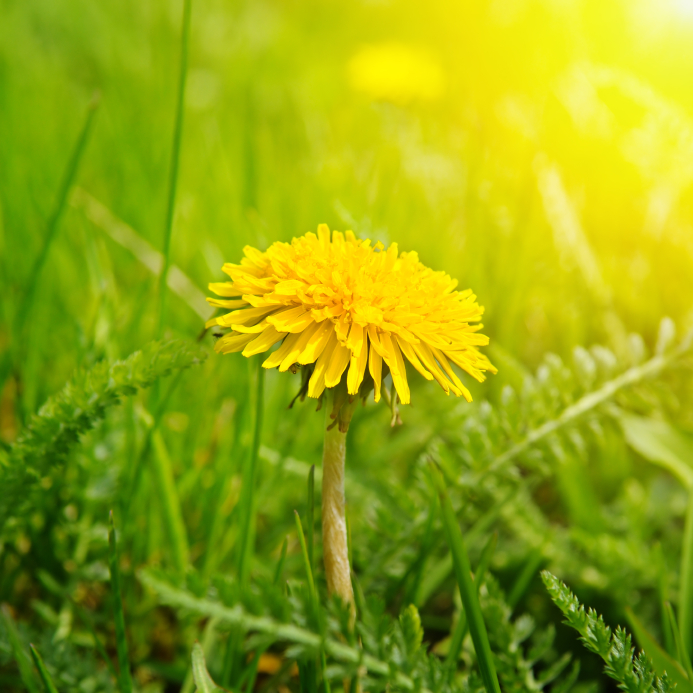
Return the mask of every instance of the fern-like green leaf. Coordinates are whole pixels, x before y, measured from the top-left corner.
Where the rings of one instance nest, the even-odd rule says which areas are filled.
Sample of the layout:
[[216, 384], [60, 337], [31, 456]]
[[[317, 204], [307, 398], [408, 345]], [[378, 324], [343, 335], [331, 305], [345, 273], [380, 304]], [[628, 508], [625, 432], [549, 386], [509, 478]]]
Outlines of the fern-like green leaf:
[[159, 378], [201, 362], [206, 357], [195, 346], [183, 341], [151, 342], [124, 360], [110, 365], [103, 361], [90, 370], [80, 369], [59, 392], [48, 399], [8, 451], [0, 453], [0, 487], [3, 491], [0, 501], [0, 528], [4, 528], [7, 518], [21, 516], [26, 508], [31, 507], [31, 488], [54, 466], [62, 462], [69, 451], [78, 441], [80, 437], [104, 417], [106, 410], [119, 402], [122, 397], [132, 395], [139, 390], [150, 386]]
[[567, 624], [579, 632], [581, 640], [589, 650], [599, 655], [605, 662], [605, 673], [618, 682], [619, 688], [628, 693], [648, 693], [652, 691], [664, 693], [674, 690], [665, 672], [661, 677], [655, 672], [649, 659], [642, 651], [635, 657], [630, 635], [619, 626], [613, 634], [601, 616], [592, 609], [586, 611], [577, 598], [564, 583], [547, 571], [542, 571], [542, 579], [553, 601], [563, 613]]

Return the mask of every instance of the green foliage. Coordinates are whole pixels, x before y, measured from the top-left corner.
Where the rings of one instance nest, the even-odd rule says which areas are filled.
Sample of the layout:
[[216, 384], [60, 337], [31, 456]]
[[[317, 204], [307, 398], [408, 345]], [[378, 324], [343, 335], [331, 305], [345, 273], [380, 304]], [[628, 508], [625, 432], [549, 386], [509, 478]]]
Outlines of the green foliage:
[[90, 369], [80, 369], [60, 392], [48, 399], [8, 451], [0, 451], [0, 484], [4, 490], [0, 502], [0, 528], [11, 518], [16, 519], [31, 510], [32, 488], [54, 467], [63, 463], [67, 455], [83, 434], [93, 428], [105, 415], [107, 409], [119, 403], [123, 397], [132, 396], [140, 389], [149, 387], [160, 378], [199, 363], [205, 359], [199, 350], [182, 341], [152, 342], [123, 361], [112, 363], [102, 362]]
[[203, 650], [200, 644], [196, 642], [192, 650], [192, 670], [195, 684], [197, 688], [196, 693], [216, 693], [224, 690], [215, 684], [208, 672], [206, 666], [204, 654]]
[[643, 651], [634, 657], [635, 649], [632, 645], [631, 636], [620, 626], [613, 632], [604, 622], [603, 618], [593, 609], [586, 610], [568, 587], [549, 572], [544, 570], [542, 577], [552, 599], [565, 616], [565, 622], [579, 632], [581, 640], [589, 650], [599, 655], [606, 663], [605, 672], [619, 683], [619, 688], [630, 693], [642, 693], [653, 691], [660, 693], [673, 690], [666, 673], [659, 676], [654, 670], [650, 660]]

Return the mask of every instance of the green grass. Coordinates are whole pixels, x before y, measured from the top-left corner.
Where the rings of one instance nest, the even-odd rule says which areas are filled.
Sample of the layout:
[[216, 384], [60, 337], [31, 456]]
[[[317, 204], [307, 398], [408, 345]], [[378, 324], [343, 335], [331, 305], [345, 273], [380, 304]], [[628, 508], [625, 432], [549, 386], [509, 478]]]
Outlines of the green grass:
[[[693, 179], [687, 163], [693, 155], [692, 24], [663, 10], [656, 21], [624, 0], [602, 3], [426, 3], [352, 3], [180, 0], [164, 3], [0, 0], [0, 604], [0, 690], [77, 692], [270, 691], [384, 690], [477, 691], [493, 688], [494, 669], [503, 692], [666, 689], [666, 680], [690, 687], [693, 632], [693, 350]], [[410, 371], [413, 407], [399, 407], [403, 426], [390, 427], [393, 414], [386, 403], [356, 409], [348, 436], [347, 503], [357, 622], [326, 594], [319, 523], [323, 415], [310, 399], [289, 408], [302, 376], [260, 369], [261, 357], [216, 356], [213, 335], [203, 332], [206, 283], [222, 280], [221, 263], [238, 261], [246, 244], [260, 248], [314, 230], [319, 222], [419, 253], [423, 263], [448, 272], [479, 295], [498, 375], [470, 386], [475, 402], [454, 401]], [[363, 45], [392, 42], [420, 48], [438, 65], [447, 87], [435, 99], [378, 97], [351, 81], [349, 62]], [[626, 624], [652, 664], [630, 652]], [[445, 488], [437, 488], [428, 471], [435, 461]], [[579, 635], [561, 624], [566, 604]]]

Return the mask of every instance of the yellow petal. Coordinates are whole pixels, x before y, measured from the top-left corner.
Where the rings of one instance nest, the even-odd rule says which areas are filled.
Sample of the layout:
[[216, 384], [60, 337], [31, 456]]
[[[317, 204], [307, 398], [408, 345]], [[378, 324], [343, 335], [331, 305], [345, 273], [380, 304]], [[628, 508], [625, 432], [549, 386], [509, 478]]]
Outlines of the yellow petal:
[[272, 325], [268, 325], [260, 335], [256, 337], [250, 342], [248, 344], [243, 351], [243, 355], [247, 357], [264, 352], [270, 349], [273, 345], [284, 337], [286, 333], [278, 332]]
[[268, 317], [268, 322], [276, 327], [280, 331], [295, 333], [301, 332], [314, 322], [310, 312], [301, 305]]
[[350, 349], [338, 343], [333, 352], [325, 374], [325, 385], [329, 388], [336, 386], [340, 381], [341, 377], [349, 362], [351, 355]]
[[375, 325], [369, 324], [367, 328], [368, 336], [370, 340], [372, 346], [375, 350], [382, 358], [383, 354], [383, 350], [381, 345], [380, 336]]
[[206, 299], [209, 304], [213, 306], [229, 309], [237, 309], [245, 307], [249, 304], [244, 300], [224, 300], [207, 297]]
[[215, 351], [224, 354], [242, 351], [249, 342], [253, 340], [254, 336], [252, 335], [229, 333], [217, 341], [215, 345]]
[[332, 329], [328, 342], [317, 361], [315, 367], [313, 374], [309, 382], [308, 396], [312, 398], [319, 398], [325, 388], [325, 374], [333, 352], [338, 343], [334, 330]]
[[381, 334], [381, 342], [386, 354], [385, 359], [390, 369], [393, 381], [401, 402], [404, 404], [410, 403], [410, 390], [408, 385], [405, 365], [398, 343], [397, 338], [386, 333]]
[[236, 332], [248, 334], [258, 334], [263, 332], [271, 324], [265, 319], [254, 325], [249, 326], [239, 325], [234, 325], [233, 328]]
[[242, 292], [233, 286], [232, 282], [220, 282], [218, 283], [209, 283], [208, 286], [209, 290], [220, 296], [227, 297], [234, 297], [241, 296]]
[[284, 372], [290, 368], [296, 361], [307, 345], [310, 341], [313, 335], [320, 326], [316, 323], [312, 323], [307, 329], [300, 333], [299, 338], [294, 344], [292, 348], [281, 363], [279, 367], [279, 372]]
[[436, 348], [430, 348], [433, 354], [440, 364], [445, 372], [467, 401], [471, 403], [472, 399], [471, 394], [461, 381], [457, 375], [453, 370], [444, 354]]
[[381, 393], [382, 358], [375, 350], [373, 344], [370, 344], [368, 364], [369, 366], [369, 370], [374, 382], [374, 399], [376, 403], [380, 401]]
[[436, 362], [429, 347], [422, 341], [418, 344], [412, 346], [417, 355], [439, 384], [448, 395], [451, 389], [456, 389], [455, 386], [450, 383]]
[[241, 325], [246, 325], [249, 323], [254, 323], [263, 318], [270, 313], [276, 311], [276, 306], [269, 307], [251, 308], [241, 310], [237, 310], [218, 318], [218, 324], [224, 326], [231, 327], [236, 324]]
[[368, 356], [368, 369], [373, 379], [374, 389], [373, 397], [376, 402], [380, 402], [380, 386], [382, 381], [383, 367], [383, 357], [374, 349], [371, 343]]
[[347, 380], [348, 394], [357, 394], [360, 386], [363, 380], [368, 359], [368, 345], [367, 339], [362, 342], [359, 356], [352, 353]]
[[319, 241], [325, 251], [329, 248], [331, 235], [328, 225], [323, 223], [318, 225], [317, 233]]
[[334, 334], [334, 327], [330, 320], [318, 323], [318, 328], [311, 338], [308, 344], [298, 358], [298, 363], [306, 365], [315, 361], [321, 354], [325, 348], [332, 334]]
[[429, 371], [422, 365], [420, 361], [409, 342], [405, 339], [398, 338], [398, 343], [403, 353], [421, 375], [427, 380], [432, 381], [433, 377]]
[[365, 331], [364, 326], [353, 323], [345, 346], [352, 351], [353, 356], [357, 357], [360, 355], [364, 341]]
[[281, 346], [264, 361], [262, 365], [265, 368], [273, 368], [279, 366], [283, 360], [289, 353], [296, 342], [300, 338], [300, 334], [288, 334]]

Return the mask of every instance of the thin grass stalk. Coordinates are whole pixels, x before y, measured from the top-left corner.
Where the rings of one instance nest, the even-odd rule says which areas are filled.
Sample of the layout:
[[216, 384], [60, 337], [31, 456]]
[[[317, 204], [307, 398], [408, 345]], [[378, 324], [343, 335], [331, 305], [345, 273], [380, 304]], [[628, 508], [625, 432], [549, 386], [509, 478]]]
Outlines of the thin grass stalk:
[[294, 511], [298, 537], [302, 552], [306, 573], [311, 601], [315, 617], [318, 618], [319, 610], [319, 602], [314, 580], [312, 569], [310, 563], [310, 559], [299, 513]]
[[314, 509], [314, 490], [315, 486], [314, 479], [316, 466], [312, 465], [308, 477], [308, 493], [307, 516], [307, 543], [308, 553], [311, 570], [314, 574], [315, 569], [314, 556], [314, 520], [315, 516]]
[[109, 514], [109, 563], [111, 578], [111, 589], [112, 589], [117, 656], [119, 664], [119, 675], [118, 680], [121, 693], [132, 693], [133, 686], [130, 668], [124, 616], [122, 599], [118, 553], [117, 542], [113, 514], [112, 510]]
[[659, 600], [661, 624], [661, 629], [663, 634], [664, 648], [668, 654], [673, 656], [675, 652], [675, 645], [672, 633], [670, 629], [666, 606], [668, 599], [668, 579], [666, 563], [660, 542], [655, 545], [655, 558], [658, 568], [658, 572], [657, 591]]
[[241, 585], [247, 585], [255, 542], [255, 489], [257, 474], [258, 459], [263, 423], [264, 393], [264, 370], [259, 359], [252, 359], [252, 363], [256, 381], [254, 391], [254, 415], [253, 438], [250, 453], [247, 458], [242, 477], [241, 497], [239, 501], [240, 519], [240, 547], [238, 573]]
[[527, 590], [533, 578], [538, 572], [544, 560], [542, 547], [532, 551], [529, 557], [515, 581], [511, 589], [507, 598], [508, 605], [514, 610]]
[[668, 601], [666, 607], [667, 614], [676, 649], [676, 658], [686, 672], [688, 677], [689, 681], [693, 682], [693, 669], [688, 651], [685, 648], [683, 640], [681, 636], [680, 627], [677, 623], [673, 608]]
[[82, 128], [73, 148], [61, 181], [53, 208], [48, 220], [46, 235], [42, 247], [29, 276], [27, 293], [24, 298], [18, 317], [21, 327], [25, 324], [30, 315], [39, 278], [54, 242], [69, 194], [77, 174], [91, 132], [94, 119], [100, 100], [100, 96], [97, 92], [90, 101]]
[[261, 657], [266, 652], [267, 648], [265, 647], [257, 650], [252, 660], [247, 666], [238, 684], [237, 688], [240, 690], [245, 686], [246, 693], [252, 693], [254, 690], [258, 672], [258, 668]]
[[337, 594], [346, 602], [353, 606], [354, 599], [351, 581], [345, 512], [345, 473], [346, 433], [342, 433], [330, 418], [330, 408], [329, 403], [326, 407], [326, 416], [323, 457], [322, 496], [322, 518], [323, 554], [328, 590], [329, 594]]
[[463, 604], [469, 624], [469, 628], [477, 658], [482, 679], [488, 693], [501, 693], [489, 641], [478, 598], [476, 588], [471, 576], [471, 569], [462, 534], [449, 498], [446, 491], [441, 473], [432, 464], [431, 469], [433, 479], [440, 497], [443, 517], [443, 524], [453, 558], [453, 562]]
[[39, 693], [38, 687], [30, 661], [27, 655], [21, 644], [20, 637], [8, 606], [3, 604], [0, 610], [11, 649], [19, 670], [21, 680], [29, 693]]
[[159, 318], [157, 330], [157, 339], [162, 335], [165, 319], [167, 295], [167, 279], [170, 262], [171, 239], [173, 227], [183, 125], [185, 88], [187, 75], [192, 0], [184, 0], [183, 11], [181, 41], [181, 54], [175, 118], [169, 174], [169, 182], [163, 248], [163, 262], [159, 279]]
[[[10, 339], [10, 347], [0, 365], [0, 392], [4, 387], [5, 381], [14, 368], [18, 367], [19, 362], [14, 345], [21, 345], [24, 350], [31, 342], [28, 338], [27, 331], [33, 311], [34, 300], [42, 271], [52, 248], [66, 204], [88, 142], [97, 108], [100, 101], [100, 95], [95, 93], [88, 106], [86, 116], [77, 140], [73, 148], [57, 192], [56, 199], [46, 225], [46, 234], [40, 251], [27, 280], [27, 291], [22, 300], [15, 317], [15, 329], [16, 339]], [[17, 413], [23, 420], [24, 412], [23, 406], [17, 406]], [[25, 353], [22, 357], [22, 362], [27, 362]]]
[[283, 569], [285, 561], [288, 545], [288, 537], [285, 537], [281, 547], [280, 556], [276, 566], [273, 581], [273, 583], [275, 586], [279, 584], [283, 573]]
[[[449, 649], [445, 661], [445, 666], [450, 674], [455, 671], [462, 647], [463, 642], [467, 632], [468, 626], [466, 613], [463, 609], [460, 613], [457, 623], [451, 637]], [[498, 533], [494, 532], [484, 548], [481, 555], [474, 578], [477, 592], [478, 593], [482, 585], [494, 551], [497, 544]]]
[[[303, 555], [312, 607], [318, 629], [322, 632], [322, 621], [319, 598], [315, 584], [305, 537], [298, 512], [294, 510], [298, 537]], [[324, 688], [329, 693], [330, 689], [330, 685], [326, 675], [326, 670], [327, 666], [325, 652], [323, 646], [320, 649], [320, 658], [322, 667]]]
[[184, 575], [189, 563], [189, 545], [180, 500], [176, 488], [171, 459], [159, 428], [153, 432], [152, 439], [154, 452], [153, 461], [156, 482], [163, 511], [166, 530], [169, 536], [173, 553], [173, 562], [179, 574]]
[[32, 643], [29, 646], [33, 660], [46, 689], [47, 693], [58, 693], [57, 689], [54, 684], [50, 675], [46, 668], [42, 658], [38, 651]]
[[680, 572], [679, 605], [679, 630], [683, 647], [686, 653], [690, 655], [693, 638], [693, 489], [690, 489], [684, 531]]

